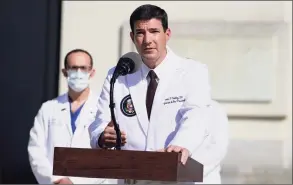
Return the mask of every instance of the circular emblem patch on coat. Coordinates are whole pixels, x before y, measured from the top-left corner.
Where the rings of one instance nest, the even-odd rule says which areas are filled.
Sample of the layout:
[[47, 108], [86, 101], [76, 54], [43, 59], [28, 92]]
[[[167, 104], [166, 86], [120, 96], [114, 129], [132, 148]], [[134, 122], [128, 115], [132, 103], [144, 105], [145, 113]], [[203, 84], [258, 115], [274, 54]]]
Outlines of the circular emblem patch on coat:
[[120, 104], [120, 108], [122, 112], [125, 116], [130, 117], [135, 116], [136, 114], [132, 100], [130, 95], [126, 95], [128, 96], [125, 96], [122, 100]]

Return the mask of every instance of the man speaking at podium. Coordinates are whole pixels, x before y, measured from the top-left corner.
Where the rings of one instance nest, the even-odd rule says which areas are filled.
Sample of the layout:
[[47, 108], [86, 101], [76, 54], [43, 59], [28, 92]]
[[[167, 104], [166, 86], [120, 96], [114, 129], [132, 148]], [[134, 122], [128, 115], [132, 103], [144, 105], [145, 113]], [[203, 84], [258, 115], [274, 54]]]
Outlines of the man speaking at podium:
[[[121, 130], [122, 150], [158, 151], [173, 152], [182, 152], [182, 163], [185, 164], [188, 157], [191, 157], [204, 165], [204, 176], [203, 183], [221, 183], [219, 162], [221, 161], [226, 151], [227, 141], [224, 134], [212, 135], [211, 124], [221, 124], [226, 125], [227, 121], [225, 113], [217, 110], [218, 104], [211, 100], [209, 80], [207, 66], [196, 61], [178, 56], [166, 45], [171, 35], [171, 31], [168, 25], [168, 20], [167, 13], [162, 9], [153, 5], [142, 5], [135, 10], [130, 17], [130, 21], [131, 31], [130, 36], [142, 60], [141, 65], [134, 73], [118, 77], [115, 87], [114, 97], [116, 118]], [[109, 69], [109, 71], [104, 83], [103, 88], [98, 103], [99, 106], [95, 121], [89, 127], [92, 148], [110, 148], [115, 147], [116, 141], [116, 135], [111, 118], [109, 106], [110, 88], [110, 81], [115, 68]], [[210, 121], [212, 116], [217, 122]], [[214, 134], [222, 131], [218, 129]]]

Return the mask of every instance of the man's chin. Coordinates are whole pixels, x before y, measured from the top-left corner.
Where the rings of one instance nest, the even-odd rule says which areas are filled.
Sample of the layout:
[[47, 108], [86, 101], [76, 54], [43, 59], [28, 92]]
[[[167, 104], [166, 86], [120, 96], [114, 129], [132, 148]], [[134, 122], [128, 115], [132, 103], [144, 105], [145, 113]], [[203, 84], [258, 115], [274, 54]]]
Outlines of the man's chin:
[[143, 54], [142, 57], [143, 58], [150, 61], [153, 61], [157, 59], [157, 56], [154, 54]]

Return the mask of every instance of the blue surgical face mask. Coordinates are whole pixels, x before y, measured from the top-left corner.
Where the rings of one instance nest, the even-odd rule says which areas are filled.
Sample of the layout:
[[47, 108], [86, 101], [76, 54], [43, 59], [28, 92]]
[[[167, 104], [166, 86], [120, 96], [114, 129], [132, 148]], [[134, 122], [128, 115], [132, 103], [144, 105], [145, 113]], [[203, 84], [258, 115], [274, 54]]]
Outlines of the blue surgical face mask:
[[67, 78], [68, 84], [70, 88], [76, 92], [80, 92], [87, 88], [89, 86], [90, 80], [90, 73], [88, 72], [84, 72], [78, 69], [79, 70], [67, 70], [68, 77]]

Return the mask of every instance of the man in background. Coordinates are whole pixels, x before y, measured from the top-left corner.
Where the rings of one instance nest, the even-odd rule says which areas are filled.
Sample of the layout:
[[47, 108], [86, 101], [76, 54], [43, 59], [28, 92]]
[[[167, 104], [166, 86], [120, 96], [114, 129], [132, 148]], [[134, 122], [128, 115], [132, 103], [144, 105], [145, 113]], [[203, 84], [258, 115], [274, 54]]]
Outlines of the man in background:
[[80, 49], [76, 49], [67, 53], [64, 62], [64, 68], [62, 72], [68, 83], [68, 92], [52, 100], [43, 103], [35, 118], [33, 126], [30, 132], [30, 136], [28, 146], [29, 159], [32, 171], [39, 184], [107, 184], [109, 180], [105, 179], [52, 176], [53, 168], [53, 161], [54, 147], [67, 147], [90, 148], [90, 142], [88, 130], [89, 124], [94, 120], [97, 109], [97, 97], [91, 91], [89, 86], [90, 80], [95, 74], [95, 70], [93, 67], [93, 60], [91, 55], [87, 51]]

